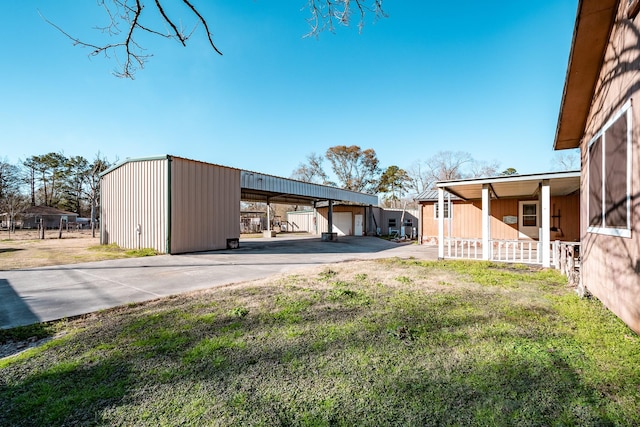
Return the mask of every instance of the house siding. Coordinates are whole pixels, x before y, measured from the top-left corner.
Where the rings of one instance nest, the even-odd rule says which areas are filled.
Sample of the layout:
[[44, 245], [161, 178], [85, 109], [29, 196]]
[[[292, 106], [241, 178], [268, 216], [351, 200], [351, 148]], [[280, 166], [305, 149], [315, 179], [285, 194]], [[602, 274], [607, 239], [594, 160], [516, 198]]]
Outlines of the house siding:
[[[453, 216], [451, 220], [445, 218], [445, 236], [449, 235], [449, 221], [451, 221], [451, 237], [460, 238], [478, 239], [482, 238], [482, 201], [459, 201], [452, 201], [453, 209]], [[580, 238], [579, 223], [579, 198], [578, 194], [566, 196], [555, 196], [550, 198], [551, 207], [554, 213], [560, 212], [560, 218], [556, 220], [555, 226], [560, 226], [563, 234], [551, 232], [551, 240], [576, 241]], [[519, 216], [519, 201], [536, 201], [537, 199], [526, 198], [520, 199], [492, 199], [490, 208], [491, 216], [491, 239], [507, 240], [528, 239], [528, 237], [520, 235], [517, 224], [507, 224], [502, 220], [506, 216]], [[422, 214], [422, 241], [425, 243], [437, 241], [438, 231], [438, 221], [434, 216], [434, 201], [421, 202]], [[554, 226], [553, 217], [550, 223]]]
[[640, 35], [639, 16], [632, 20], [626, 18], [627, 2], [619, 2], [616, 23], [613, 27], [593, 99], [583, 138], [580, 145], [582, 164], [586, 171], [588, 148], [589, 141], [622, 106], [626, 102], [631, 100], [633, 125], [632, 132], [631, 238], [617, 237], [587, 232], [588, 218], [587, 206], [589, 194], [589, 173], [583, 173], [581, 180], [581, 202], [583, 207], [581, 215], [582, 262], [581, 271], [583, 284], [610, 309], [637, 332], [640, 332], [640, 199], [640, 151], [639, 142], [640, 106], [639, 102], [640, 80], [640, 42], [638, 34]]

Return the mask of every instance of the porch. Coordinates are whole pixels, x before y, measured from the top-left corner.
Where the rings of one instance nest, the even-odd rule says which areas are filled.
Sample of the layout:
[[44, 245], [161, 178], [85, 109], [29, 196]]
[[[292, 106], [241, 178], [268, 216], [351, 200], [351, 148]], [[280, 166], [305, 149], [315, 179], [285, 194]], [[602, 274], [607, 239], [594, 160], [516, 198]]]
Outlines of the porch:
[[[446, 212], [452, 208], [445, 206], [445, 192], [465, 202], [480, 203], [480, 216], [457, 218], [460, 222], [480, 222], [481, 237], [467, 238], [451, 232], [452, 220], [443, 215], [438, 215], [438, 253], [440, 258], [472, 259], [533, 264], [574, 272], [579, 266], [580, 242], [573, 241], [552, 240], [552, 233], [559, 229], [555, 220], [560, 218], [559, 211], [551, 203], [552, 197], [557, 201], [578, 194], [580, 186], [580, 171], [508, 176], [479, 179], [438, 182], [438, 212]], [[521, 214], [510, 214], [503, 211], [496, 215], [492, 215], [491, 206], [500, 200], [515, 200], [525, 199], [535, 201], [539, 207], [538, 211], [526, 217]], [[492, 233], [492, 223], [494, 228], [510, 226], [519, 235], [518, 239], [497, 238]], [[523, 234], [525, 228], [531, 228], [532, 224], [536, 232], [535, 238], [531, 238]], [[576, 213], [569, 217], [571, 222], [575, 221], [579, 222], [579, 208]], [[448, 235], [445, 235], [445, 221], [449, 223]]]

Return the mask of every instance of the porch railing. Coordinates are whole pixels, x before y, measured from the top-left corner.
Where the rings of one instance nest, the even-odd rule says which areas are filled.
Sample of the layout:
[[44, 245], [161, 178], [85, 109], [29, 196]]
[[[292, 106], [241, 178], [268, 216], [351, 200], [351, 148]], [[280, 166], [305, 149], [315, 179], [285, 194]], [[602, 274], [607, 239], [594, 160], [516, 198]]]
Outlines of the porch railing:
[[[494, 261], [534, 264], [542, 264], [542, 245], [539, 241], [527, 240], [490, 240], [489, 260]], [[579, 296], [587, 296], [588, 292], [581, 282], [580, 265], [580, 258], [581, 246], [580, 242], [557, 241], [551, 242], [551, 265], [567, 276], [569, 285], [574, 286]], [[462, 238], [445, 238], [444, 242], [445, 250], [445, 258], [460, 259], [483, 259], [482, 239]]]
[[589, 293], [582, 284], [580, 271], [581, 257], [581, 244], [578, 242], [553, 241], [552, 244], [552, 253], [553, 265], [563, 274], [567, 276], [569, 285], [574, 286], [577, 292], [580, 296], [585, 296]]
[[482, 239], [445, 238], [446, 258], [467, 259], [482, 259]]
[[[512, 262], [535, 264], [541, 264], [541, 259], [540, 242], [529, 240], [490, 240], [490, 254], [489, 259], [493, 261]], [[483, 255], [482, 244], [482, 239], [452, 238], [445, 238], [445, 246], [446, 250], [445, 255], [448, 258], [463, 259], [482, 259]]]

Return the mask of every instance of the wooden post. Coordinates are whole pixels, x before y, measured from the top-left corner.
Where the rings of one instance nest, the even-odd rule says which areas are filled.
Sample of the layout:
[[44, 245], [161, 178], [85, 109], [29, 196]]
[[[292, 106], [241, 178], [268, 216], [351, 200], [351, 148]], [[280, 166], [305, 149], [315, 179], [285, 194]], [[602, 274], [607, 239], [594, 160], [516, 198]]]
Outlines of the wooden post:
[[60, 220], [59, 229], [59, 237], [57, 238], [62, 239], [63, 224], [63, 220], [61, 216]]
[[491, 259], [491, 250], [490, 246], [491, 236], [491, 228], [490, 205], [491, 202], [490, 197], [490, 189], [488, 184], [483, 184], [482, 191], [482, 240], [483, 260], [487, 260]]
[[542, 258], [542, 266], [546, 268], [550, 267], [551, 262], [550, 255], [550, 221], [551, 217], [550, 208], [550, 189], [549, 180], [543, 180], [541, 186], [540, 199], [541, 197], [541, 235], [539, 236], [541, 244]]
[[44, 225], [43, 218], [41, 218], [40, 221], [40, 228], [39, 233], [40, 235], [40, 239], [44, 239], [45, 237]]
[[[444, 188], [438, 188], [438, 250], [438, 259], [444, 259]], [[449, 256], [451, 255], [449, 252]]]

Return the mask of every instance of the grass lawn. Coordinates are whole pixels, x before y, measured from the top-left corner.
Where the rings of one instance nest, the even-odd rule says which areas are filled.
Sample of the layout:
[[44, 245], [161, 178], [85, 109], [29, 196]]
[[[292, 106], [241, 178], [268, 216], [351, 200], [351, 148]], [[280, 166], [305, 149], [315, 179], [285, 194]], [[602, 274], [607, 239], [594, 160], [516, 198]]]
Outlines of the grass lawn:
[[12, 339], [52, 336], [46, 344], [0, 360], [0, 425], [299, 425], [318, 426], [341, 425], [477, 425], [481, 426], [542, 425], [640, 425], [640, 340], [596, 300], [580, 300], [555, 271], [478, 262], [429, 262], [393, 259], [380, 261], [359, 261], [314, 268], [299, 274], [216, 289], [109, 310], [77, 319], [0, 332], [0, 343]]

